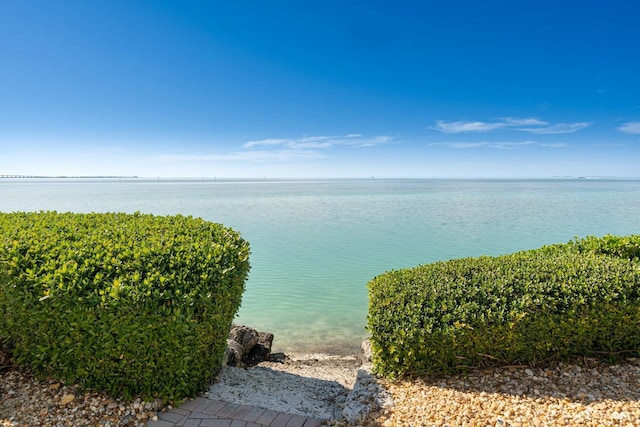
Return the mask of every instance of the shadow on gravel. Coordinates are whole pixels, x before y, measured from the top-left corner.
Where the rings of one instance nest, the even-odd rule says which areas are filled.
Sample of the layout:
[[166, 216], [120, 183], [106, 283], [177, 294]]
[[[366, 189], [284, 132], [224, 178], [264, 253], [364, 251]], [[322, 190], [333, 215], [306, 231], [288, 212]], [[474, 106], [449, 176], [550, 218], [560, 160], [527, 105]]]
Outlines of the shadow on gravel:
[[328, 420], [336, 416], [337, 405], [345, 400], [350, 390], [338, 382], [313, 378], [305, 377], [261, 366], [246, 370], [228, 367], [222, 368], [215, 383], [211, 385], [207, 397], [211, 399], [215, 399], [243, 405], [255, 406], [281, 412]]

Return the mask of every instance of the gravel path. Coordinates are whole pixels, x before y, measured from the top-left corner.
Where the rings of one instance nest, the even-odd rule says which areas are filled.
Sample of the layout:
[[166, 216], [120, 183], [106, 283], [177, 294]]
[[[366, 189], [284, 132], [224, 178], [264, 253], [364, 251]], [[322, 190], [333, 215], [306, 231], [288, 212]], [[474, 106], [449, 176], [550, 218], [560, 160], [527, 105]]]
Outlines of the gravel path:
[[230, 367], [223, 367], [206, 395], [210, 399], [263, 408], [285, 413], [326, 420], [335, 418], [346, 404], [349, 393], [356, 381], [359, 360], [354, 356], [330, 356], [322, 354], [291, 354], [282, 358], [282, 362], [264, 362], [248, 370]]

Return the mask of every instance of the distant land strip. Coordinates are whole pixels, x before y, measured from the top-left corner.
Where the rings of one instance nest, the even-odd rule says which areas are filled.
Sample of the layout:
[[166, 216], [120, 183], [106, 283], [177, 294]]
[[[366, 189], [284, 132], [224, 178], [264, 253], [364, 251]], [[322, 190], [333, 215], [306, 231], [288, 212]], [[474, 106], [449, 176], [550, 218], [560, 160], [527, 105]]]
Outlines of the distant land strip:
[[61, 179], [85, 179], [89, 178], [94, 179], [105, 179], [122, 178], [126, 178], [130, 179], [133, 178], [140, 178], [137, 176], [50, 176], [28, 175], [20, 175], [4, 174], [0, 174], [0, 178], [45, 178], [54, 179], [52, 178]]

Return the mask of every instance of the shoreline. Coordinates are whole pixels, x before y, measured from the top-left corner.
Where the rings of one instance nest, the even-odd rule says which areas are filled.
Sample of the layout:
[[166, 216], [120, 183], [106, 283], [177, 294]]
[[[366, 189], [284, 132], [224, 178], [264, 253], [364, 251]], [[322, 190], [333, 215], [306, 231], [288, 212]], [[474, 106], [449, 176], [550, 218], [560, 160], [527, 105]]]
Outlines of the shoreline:
[[328, 357], [340, 356], [338, 357], [352, 356], [361, 353], [361, 341], [356, 344], [352, 342], [333, 345], [329, 345], [329, 344], [321, 346], [315, 345], [285, 345], [281, 346], [277, 345], [274, 338], [274, 344], [272, 347], [272, 354], [282, 353], [288, 356], [293, 355], [297, 357], [301, 355], [322, 355]]

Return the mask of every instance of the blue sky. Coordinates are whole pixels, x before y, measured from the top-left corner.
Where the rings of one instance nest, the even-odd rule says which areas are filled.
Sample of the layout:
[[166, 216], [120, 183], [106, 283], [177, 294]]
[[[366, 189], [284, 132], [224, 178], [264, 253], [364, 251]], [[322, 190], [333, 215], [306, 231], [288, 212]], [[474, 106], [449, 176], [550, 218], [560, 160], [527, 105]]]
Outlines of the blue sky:
[[319, 1], [61, 1], [4, 0], [0, 22], [0, 174], [79, 175], [125, 175], [177, 177], [315, 178], [320, 177], [420, 177], [457, 178], [585, 176], [640, 177], [640, 5], [634, 0], [537, 1]]

